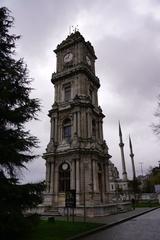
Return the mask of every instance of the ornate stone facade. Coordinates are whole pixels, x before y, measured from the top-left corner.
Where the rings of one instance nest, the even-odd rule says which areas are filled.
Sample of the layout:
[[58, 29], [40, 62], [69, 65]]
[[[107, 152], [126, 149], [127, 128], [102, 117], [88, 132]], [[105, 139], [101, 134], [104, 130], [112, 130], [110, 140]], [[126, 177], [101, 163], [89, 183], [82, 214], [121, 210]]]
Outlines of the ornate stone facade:
[[[98, 105], [98, 89], [100, 86], [99, 80], [95, 73], [95, 61], [97, 58], [90, 42], [86, 42], [83, 36], [77, 31], [67, 37], [54, 51], [57, 57], [57, 68], [56, 72], [52, 74], [52, 80], [55, 90], [55, 97], [53, 106], [49, 113], [51, 125], [50, 141], [43, 156], [46, 161], [46, 180], [47, 188], [44, 200], [44, 204], [54, 208], [63, 209], [65, 205], [65, 192], [72, 189], [76, 190], [76, 213], [81, 215], [84, 204], [86, 208], [90, 208], [90, 215], [103, 215], [103, 209], [109, 201], [109, 160], [111, 156], [108, 153], [108, 148], [103, 138], [103, 118], [105, 117], [101, 109]], [[96, 214], [95, 211], [101, 211], [102, 214]]]

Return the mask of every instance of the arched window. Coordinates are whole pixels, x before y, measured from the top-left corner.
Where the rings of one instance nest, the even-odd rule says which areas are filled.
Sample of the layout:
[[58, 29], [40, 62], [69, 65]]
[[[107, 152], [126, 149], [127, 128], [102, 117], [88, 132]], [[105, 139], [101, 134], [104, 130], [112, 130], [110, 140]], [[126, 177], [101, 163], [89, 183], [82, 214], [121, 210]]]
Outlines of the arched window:
[[92, 136], [96, 136], [96, 122], [93, 118], [92, 123]]
[[63, 125], [63, 139], [64, 139], [68, 142], [70, 142], [71, 138], [71, 120], [67, 118], [67, 119], [64, 120]]
[[59, 192], [65, 192], [69, 190], [70, 190], [70, 165], [67, 163], [66, 162], [62, 163], [59, 167]]

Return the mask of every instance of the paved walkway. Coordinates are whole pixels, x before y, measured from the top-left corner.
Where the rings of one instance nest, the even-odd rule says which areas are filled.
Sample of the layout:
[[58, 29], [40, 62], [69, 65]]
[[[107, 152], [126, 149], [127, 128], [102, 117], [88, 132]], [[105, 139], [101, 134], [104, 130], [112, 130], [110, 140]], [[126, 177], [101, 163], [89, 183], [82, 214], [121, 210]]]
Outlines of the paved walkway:
[[79, 237], [79, 240], [129, 240], [136, 240], [134, 239], [143, 240], [152, 240], [150, 239], [159, 240], [160, 238], [160, 230], [159, 226], [160, 222], [160, 208], [155, 210], [147, 213], [137, 217], [128, 221], [126, 221], [120, 224], [115, 225], [111, 227], [107, 227], [102, 231], [98, 231], [88, 235]]
[[[113, 215], [98, 217], [90, 218], [86, 218], [86, 222], [90, 222], [101, 223], [103, 224], [101, 226], [94, 229], [92, 229], [87, 232], [81, 233], [68, 239], [69, 240], [73, 240], [80, 239], [84, 237], [102, 230], [104, 230], [111, 227], [123, 222], [127, 221], [135, 217], [142, 215], [146, 213], [154, 210], [158, 208], [135, 208], [137, 209], [133, 210], [123, 213], [121, 213]], [[85, 220], [81, 217], [75, 217], [74, 221], [83, 221]], [[54, 217], [58, 220], [62, 220], [66, 219], [66, 217]], [[70, 221], [72, 221], [72, 219], [70, 216]]]
[[[87, 216], [86, 221], [86, 222], [90, 222], [101, 223], [106, 225], [110, 225], [114, 224], [118, 222], [125, 221], [127, 219], [134, 218], [132, 217], [138, 216], [144, 213], [156, 209], [154, 208], [135, 208], [137, 209], [133, 210], [123, 213], [121, 213], [113, 215], [104, 216], [89, 218]], [[73, 219], [77, 222], [80, 221], [84, 221], [84, 218], [82, 217], [76, 217]], [[65, 220], [67, 219], [66, 215], [65, 217], [58, 216], [54, 218], [58, 220]], [[72, 221], [72, 217], [70, 215], [69, 220]]]

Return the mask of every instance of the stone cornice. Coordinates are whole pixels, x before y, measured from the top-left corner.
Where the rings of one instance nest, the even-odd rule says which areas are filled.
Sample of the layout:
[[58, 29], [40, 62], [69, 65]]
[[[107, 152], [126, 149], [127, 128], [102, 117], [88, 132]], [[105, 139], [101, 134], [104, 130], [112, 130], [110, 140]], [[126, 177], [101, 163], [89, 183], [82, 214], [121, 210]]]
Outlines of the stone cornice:
[[51, 78], [51, 82], [54, 84], [59, 80], [63, 78], [64, 78], [75, 75], [75, 74], [80, 73], [84, 73], [96, 84], [98, 88], [100, 87], [99, 78], [96, 76], [94, 74], [88, 67], [86, 64], [82, 63], [81, 63], [77, 65], [61, 72], [57, 73], [53, 73]]
[[54, 157], [55, 155], [56, 159], [59, 155], [59, 157], [64, 155], [65, 157], [67, 156], [71, 156], [71, 154], [76, 154], [80, 155], [85, 154], [93, 154], [98, 156], [96, 157], [99, 157], [107, 160], [107, 159], [111, 158], [111, 155], [110, 155], [106, 153], [103, 152], [105, 151], [100, 151], [99, 149], [95, 148], [94, 149], [90, 148], [85, 148], [78, 147], [76, 148], [65, 149], [64, 151], [60, 151], [48, 152], [44, 153], [42, 157], [45, 159], [49, 158], [50, 157]]
[[91, 102], [89, 97], [77, 96], [71, 101], [66, 103], [67, 102], [60, 103], [56, 103], [52, 105], [52, 109], [48, 111], [50, 112], [49, 113], [48, 116], [51, 117], [53, 113], [55, 113], [59, 111], [66, 111], [70, 109], [74, 109], [76, 107], [82, 108], [81, 107], [89, 108], [102, 119], [105, 117], [105, 116], [102, 111], [100, 107], [95, 107]]

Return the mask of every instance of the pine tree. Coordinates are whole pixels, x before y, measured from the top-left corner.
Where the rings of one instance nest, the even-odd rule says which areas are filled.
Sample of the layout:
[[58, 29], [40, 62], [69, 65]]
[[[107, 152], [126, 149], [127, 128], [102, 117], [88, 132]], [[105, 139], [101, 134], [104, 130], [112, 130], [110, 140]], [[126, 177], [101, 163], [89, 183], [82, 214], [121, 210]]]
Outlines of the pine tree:
[[41, 194], [44, 187], [43, 183], [31, 184], [19, 184], [18, 174], [26, 165], [29, 162], [36, 157], [32, 152], [32, 148], [38, 146], [38, 141], [36, 137], [31, 135], [30, 131], [26, 131], [25, 127], [27, 122], [33, 119], [37, 119], [37, 113], [40, 109], [39, 99], [30, 98], [31, 87], [30, 86], [31, 82], [28, 71], [23, 59], [16, 60], [15, 55], [16, 41], [21, 37], [10, 33], [10, 29], [13, 25], [14, 21], [10, 11], [3, 6], [0, 10], [0, 238], [3, 239], [17, 239], [27, 226], [27, 219], [24, 215], [24, 210], [35, 207], [41, 202]]

